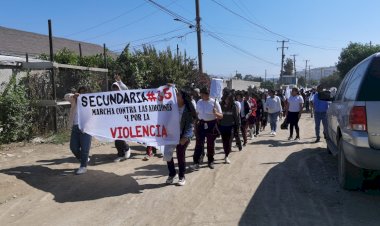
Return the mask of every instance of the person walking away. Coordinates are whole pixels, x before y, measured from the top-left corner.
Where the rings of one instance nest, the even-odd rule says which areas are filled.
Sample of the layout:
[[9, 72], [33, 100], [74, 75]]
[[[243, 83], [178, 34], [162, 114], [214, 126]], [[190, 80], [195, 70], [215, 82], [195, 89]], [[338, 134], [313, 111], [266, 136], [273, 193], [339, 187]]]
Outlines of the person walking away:
[[265, 131], [266, 125], [267, 127], [268, 117], [268, 111], [266, 107], [267, 94], [265, 93], [263, 93], [261, 97], [261, 101], [263, 106], [263, 114], [261, 118], [261, 125], [260, 132]]
[[315, 126], [316, 139], [315, 142], [316, 143], [320, 142], [320, 124], [322, 120], [324, 137], [326, 140], [327, 136], [327, 117], [326, 113], [328, 109], [329, 106], [327, 101], [320, 100], [319, 97], [319, 92], [320, 94], [323, 90], [323, 86], [318, 84], [317, 88], [317, 92], [313, 97], [314, 112]]
[[223, 118], [220, 120], [219, 127], [220, 132], [222, 137], [223, 147], [225, 155], [225, 162], [226, 164], [230, 164], [229, 153], [230, 155], [234, 131], [240, 127], [240, 120], [239, 115], [237, 111], [236, 106], [234, 103], [234, 98], [232, 94], [230, 94], [222, 101], [221, 106], [223, 114]]
[[246, 97], [246, 98], [250, 106], [250, 113], [248, 117], [248, 123], [249, 133], [251, 140], [253, 137], [253, 128], [256, 122], [256, 117], [257, 103], [255, 99], [249, 96], [248, 91]]
[[258, 97], [258, 95], [254, 94], [253, 97], [255, 100], [257, 104], [256, 116], [255, 125], [255, 132], [254, 136], [257, 137], [259, 135], [261, 126], [261, 122], [263, 115], [263, 103], [261, 99], [261, 98]]
[[[122, 140], [115, 140], [115, 142], [114, 143], [117, 150], [117, 155], [118, 157], [113, 161], [115, 162], [119, 162], [124, 161], [129, 158], [130, 158], [131, 152], [130, 153], [130, 148], [126, 141]], [[116, 74], [115, 77], [116, 82], [113, 83], [111, 87], [112, 92], [113, 91], [128, 90], [128, 88], [121, 80], [121, 78], [119, 74]]]
[[[235, 140], [237, 148], [238, 146], [239, 151], [242, 151], [242, 145], [241, 140], [239, 135], [240, 127], [234, 129], [234, 133], [233, 133]], [[236, 96], [236, 92], [234, 91], [232, 91], [233, 98], [235, 106], [236, 106], [237, 114], [239, 116], [240, 116], [241, 110], [241, 103], [237, 100]], [[239, 119], [239, 125], [241, 124], [240, 119], [240, 117], [238, 117]]]
[[268, 115], [269, 120], [271, 129], [270, 135], [276, 136], [277, 127], [277, 123], [279, 115], [282, 113], [282, 106], [280, 97], [275, 95], [275, 91], [273, 90], [271, 90], [268, 92], [269, 96], [266, 101], [266, 104], [265, 104]]
[[[177, 92], [177, 101], [179, 109], [180, 121], [180, 139], [179, 143], [176, 147], [176, 152], [178, 163], [178, 167], [179, 171], [178, 172], [179, 177], [178, 186], [184, 186], [186, 182], [185, 176], [186, 166], [186, 155], [185, 153], [188, 146], [193, 135], [193, 122], [197, 117], [195, 108], [191, 102], [191, 98], [189, 94], [182, 90]], [[173, 184], [174, 180], [175, 180], [177, 176], [173, 157], [171, 160], [167, 162], [169, 172], [169, 176], [165, 183], [169, 184]]]
[[237, 98], [241, 105], [240, 119], [241, 123], [240, 129], [243, 137], [243, 146], [246, 146], [247, 142], [247, 130], [248, 124], [247, 119], [249, 115], [250, 111], [250, 107], [248, 101], [243, 98], [243, 92], [239, 92], [237, 95]]
[[202, 88], [200, 91], [201, 97], [202, 99], [198, 101], [196, 108], [197, 115], [199, 120], [196, 126], [197, 132], [196, 144], [193, 157], [194, 164], [192, 167], [193, 169], [198, 170], [201, 156], [204, 151], [204, 146], [205, 140], [207, 137], [207, 149], [208, 165], [210, 169], [214, 169], [215, 140], [219, 134], [218, 133], [217, 123], [217, 119], [222, 119], [223, 117], [222, 111], [219, 103], [217, 102], [209, 96], [209, 88]]
[[316, 92], [315, 88], [313, 88], [309, 98], [309, 105], [311, 117], [312, 119], [314, 115], [314, 106], [313, 99], [314, 101], [314, 96]]
[[80, 161], [80, 167], [76, 170], [75, 175], [79, 175], [83, 174], [87, 172], [87, 165], [90, 160], [89, 157], [89, 151], [90, 151], [92, 136], [86, 133], [85, 133], [79, 129], [78, 121], [77, 106], [77, 99], [80, 95], [88, 92], [87, 88], [81, 85], [77, 91], [77, 93], [71, 94], [73, 93], [66, 94], [64, 97], [65, 100], [70, 102], [71, 106], [69, 119], [69, 123], [72, 127], [70, 142], [70, 148], [75, 157]]
[[293, 131], [295, 127], [296, 132], [296, 136], [295, 140], [300, 140], [300, 132], [298, 124], [299, 120], [301, 116], [304, 102], [303, 98], [299, 95], [298, 88], [293, 88], [292, 91], [291, 95], [288, 100], [287, 103], [286, 109], [287, 113], [287, 119], [290, 126], [290, 134], [288, 140], [292, 140], [293, 138]]

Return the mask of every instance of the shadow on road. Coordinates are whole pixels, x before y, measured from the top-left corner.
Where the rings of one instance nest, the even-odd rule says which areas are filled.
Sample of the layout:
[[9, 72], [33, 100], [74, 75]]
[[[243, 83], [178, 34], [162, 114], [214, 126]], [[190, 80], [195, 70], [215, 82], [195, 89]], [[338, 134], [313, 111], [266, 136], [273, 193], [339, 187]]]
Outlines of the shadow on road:
[[120, 196], [131, 193], [141, 193], [143, 190], [160, 188], [166, 186], [166, 184], [149, 184], [139, 185], [133, 177], [135, 174], [122, 175], [122, 176], [112, 173], [96, 170], [90, 170], [84, 175], [79, 176], [73, 175], [73, 170], [61, 169], [52, 169], [45, 166], [37, 165], [30, 165], [0, 170], [0, 173], [16, 176], [17, 179], [22, 180], [34, 188], [50, 193], [54, 196], [54, 200], [60, 203], [86, 201], [110, 197]]
[[272, 140], [261, 140], [257, 141], [254, 141], [250, 144], [264, 145], [268, 145], [268, 147], [286, 147], [293, 146], [301, 144], [312, 144], [313, 142], [292, 141], [288, 141]]
[[275, 165], [267, 174], [254, 194], [240, 220], [239, 225], [338, 225], [380, 225], [380, 191], [351, 192], [340, 189], [337, 179], [337, 160], [327, 153], [326, 149], [305, 149], [301, 151], [293, 153], [283, 163], [262, 163]]

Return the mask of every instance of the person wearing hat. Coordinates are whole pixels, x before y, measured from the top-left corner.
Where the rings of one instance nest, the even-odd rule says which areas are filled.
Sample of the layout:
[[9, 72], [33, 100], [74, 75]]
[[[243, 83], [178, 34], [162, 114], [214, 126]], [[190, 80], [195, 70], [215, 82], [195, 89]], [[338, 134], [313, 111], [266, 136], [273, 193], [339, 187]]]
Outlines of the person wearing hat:
[[207, 139], [207, 151], [208, 165], [210, 169], [214, 169], [215, 142], [215, 140], [219, 134], [217, 123], [217, 119], [222, 119], [223, 116], [220, 104], [215, 100], [210, 97], [210, 93], [208, 88], [202, 88], [200, 91], [201, 98], [198, 102], [196, 106], [196, 110], [198, 117], [198, 122], [196, 126], [197, 133], [196, 144], [194, 153], [193, 157], [194, 165], [191, 167], [195, 170], [199, 170], [200, 166], [199, 165], [202, 154], [204, 151], [204, 145], [206, 137]]

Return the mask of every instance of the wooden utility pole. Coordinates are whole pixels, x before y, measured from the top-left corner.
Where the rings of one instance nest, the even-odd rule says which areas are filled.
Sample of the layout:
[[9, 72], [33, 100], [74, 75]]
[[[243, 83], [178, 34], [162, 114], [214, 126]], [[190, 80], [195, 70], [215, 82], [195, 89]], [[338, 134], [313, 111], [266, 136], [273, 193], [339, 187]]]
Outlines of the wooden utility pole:
[[[53, 44], [52, 25], [50, 18], [48, 21], [49, 43], [50, 55], [50, 61], [53, 62], [54, 62], [54, 57]], [[56, 100], [56, 88], [55, 73], [54, 66], [51, 70], [51, 74], [52, 90], [52, 97], [55, 102]], [[54, 112], [53, 123], [54, 131], [57, 132], [58, 132], [57, 115], [57, 109], [55, 105], [53, 111]]]
[[298, 81], [297, 76], [296, 72], [297, 74], [296, 67], [296, 56], [298, 55], [294, 54], [289, 56], [293, 56], [293, 65], [294, 75], [296, 80], [296, 84], [298, 87]]
[[201, 33], [201, 29], [200, 20], [201, 22], [200, 13], [200, 5], [199, 0], [195, 0], [196, 6], [196, 28], [197, 34], [198, 52], [198, 61], [199, 71], [199, 75], [203, 75], [203, 67], [202, 52], [202, 48]]
[[79, 54], [81, 60], [82, 58], [82, 50], [81, 43], [79, 43]]
[[[104, 68], [106, 68], [107, 70], [108, 66], [106, 51], [106, 45], [104, 42], [103, 47], [103, 52]], [[106, 83], [106, 85], [105, 90], [108, 91], [109, 91], [108, 84], [108, 71], [106, 74], [106, 79], [105, 77]]]
[[307, 69], [309, 60], [305, 60], [306, 64], [305, 69], [305, 80], [307, 77]]
[[288, 47], [285, 47], [285, 42], [289, 42], [290, 41], [283, 40], [282, 41], [278, 41], [276, 42], [281, 42], [282, 44], [282, 46], [277, 48], [277, 50], [280, 49], [282, 50], [281, 65], [280, 80], [280, 84], [282, 81], [283, 72], [284, 62], [285, 55], [284, 53], [284, 49], [288, 49]]

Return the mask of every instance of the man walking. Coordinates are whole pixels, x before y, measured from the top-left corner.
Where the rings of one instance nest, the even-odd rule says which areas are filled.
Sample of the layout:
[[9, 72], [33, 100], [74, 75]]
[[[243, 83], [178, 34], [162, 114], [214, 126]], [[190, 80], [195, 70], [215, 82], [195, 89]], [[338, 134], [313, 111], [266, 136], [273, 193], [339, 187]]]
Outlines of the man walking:
[[323, 87], [324, 86], [320, 85], [317, 88], [317, 92], [313, 97], [314, 112], [315, 126], [316, 138], [315, 143], [318, 143], [320, 140], [320, 124], [322, 120], [323, 128], [323, 133], [326, 140], [327, 136], [327, 118], [326, 113], [328, 109], [328, 102], [319, 99], [319, 93], [323, 91]]

